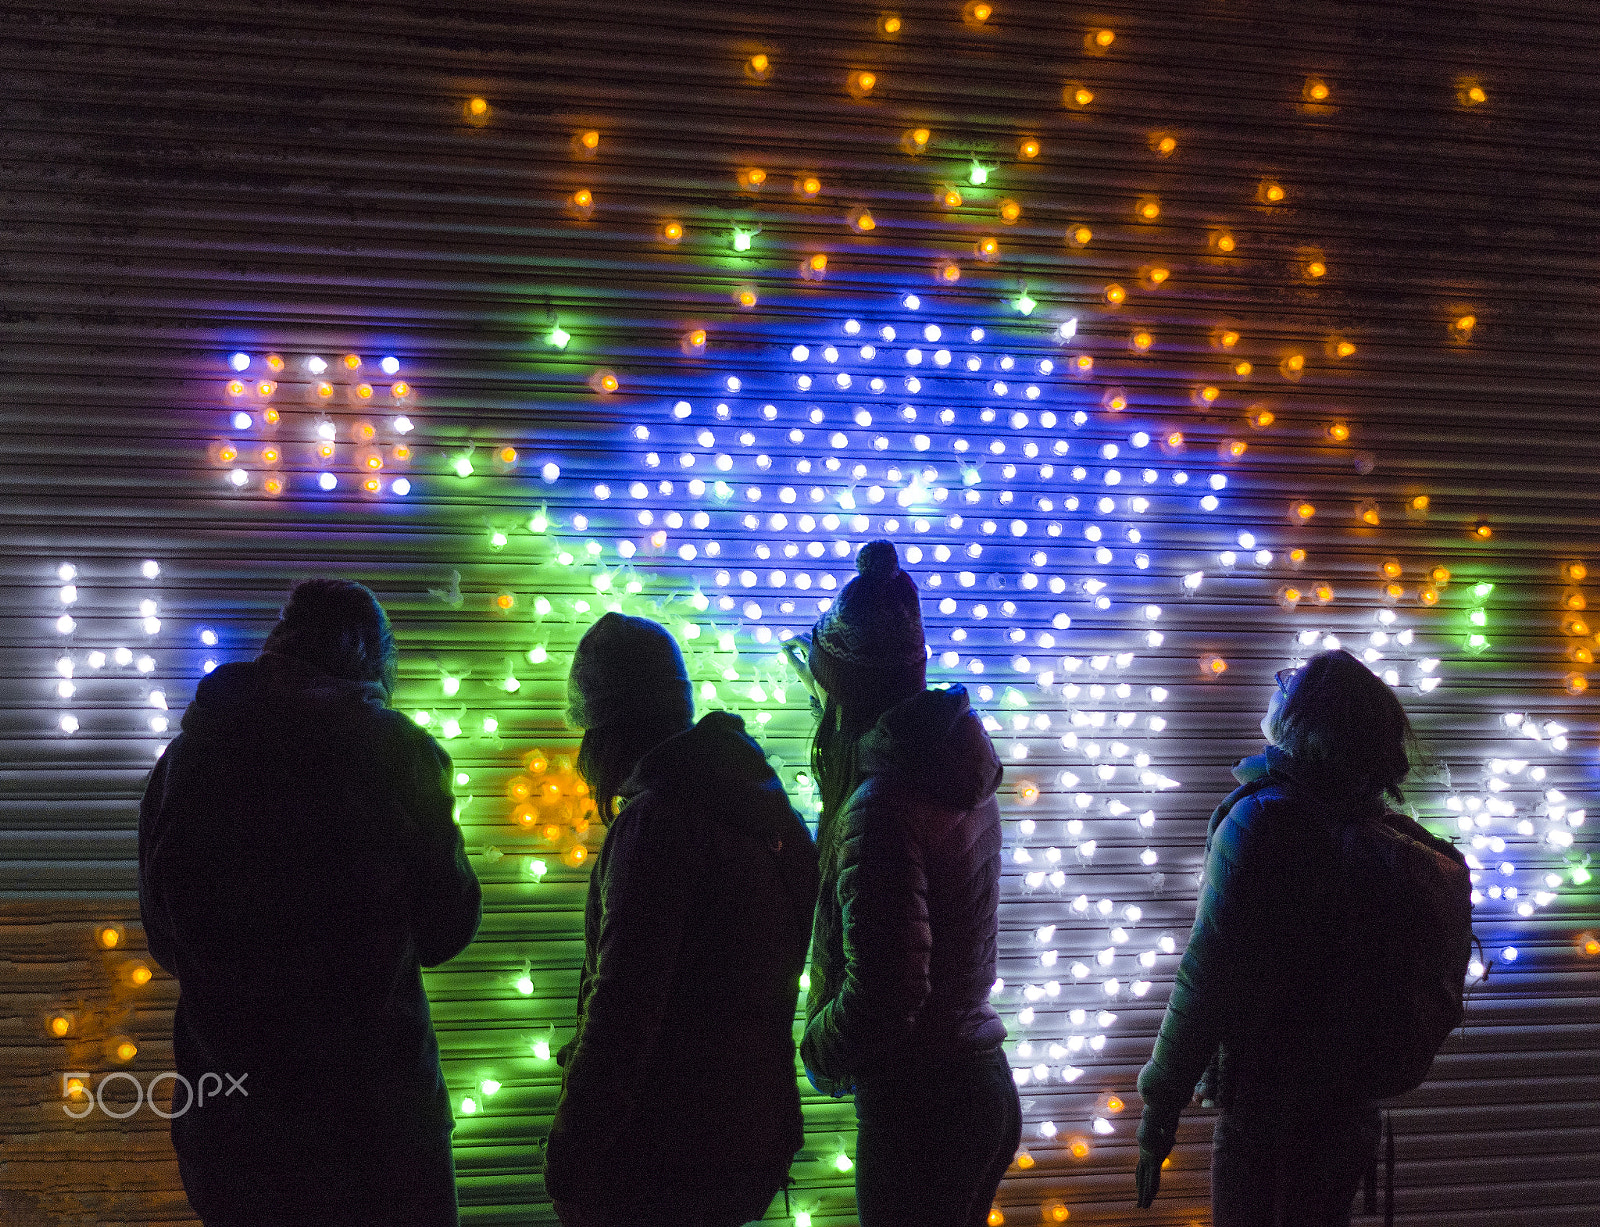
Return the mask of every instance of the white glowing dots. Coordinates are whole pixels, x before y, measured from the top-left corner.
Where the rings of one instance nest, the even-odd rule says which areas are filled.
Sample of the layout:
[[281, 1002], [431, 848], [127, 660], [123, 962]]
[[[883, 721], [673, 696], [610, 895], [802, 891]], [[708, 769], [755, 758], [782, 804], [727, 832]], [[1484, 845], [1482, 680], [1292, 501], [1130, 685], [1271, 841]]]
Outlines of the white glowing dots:
[[62, 614], [56, 619], [55, 626], [58, 633], [63, 634], [73, 634], [77, 627], [77, 624], [74, 618], [67, 614]]
[[62, 732], [69, 734], [76, 733], [81, 727], [77, 717], [69, 713], [64, 713], [59, 717], [58, 726]]

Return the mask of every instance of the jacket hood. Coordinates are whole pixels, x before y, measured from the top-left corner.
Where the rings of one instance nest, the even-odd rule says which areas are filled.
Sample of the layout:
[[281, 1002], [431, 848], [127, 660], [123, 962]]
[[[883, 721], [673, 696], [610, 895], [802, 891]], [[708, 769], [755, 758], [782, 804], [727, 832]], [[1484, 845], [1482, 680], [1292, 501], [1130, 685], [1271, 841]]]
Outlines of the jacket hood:
[[888, 709], [862, 741], [862, 764], [867, 774], [894, 775], [915, 792], [941, 804], [964, 810], [973, 808], [998, 791], [1004, 770], [978, 715], [971, 709], [966, 689], [958, 684], [943, 690], [929, 689]]
[[386, 695], [381, 685], [333, 677], [300, 660], [269, 651], [252, 662], [235, 662], [220, 666], [200, 682], [194, 698], [182, 717], [183, 731], [202, 735], [244, 722], [298, 715], [326, 718], [329, 712], [346, 707], [386, 709]]
[[756, 830], [763, 835], [782, 832], [792, 821], [792, 810], [784, 790], [760, 746], [746, 732], [741, 718], [726, 711], [709, 712], [695, 726], [671, 737], [647, 752], [621, 787], [620, 795], [626, 799], [650, 790], [674, 802], [701, 810], [719, 821]]

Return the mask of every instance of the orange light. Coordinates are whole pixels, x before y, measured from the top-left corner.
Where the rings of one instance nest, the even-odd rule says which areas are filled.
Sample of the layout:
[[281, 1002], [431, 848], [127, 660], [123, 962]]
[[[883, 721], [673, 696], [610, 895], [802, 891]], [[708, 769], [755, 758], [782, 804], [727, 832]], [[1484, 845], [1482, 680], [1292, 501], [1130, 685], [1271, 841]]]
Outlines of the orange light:
[[591, 209], [593, 205], [593, 195], [589, 189], [583, 188], [578, 190], [572, 194], [571, 200], [574, 206], [581, 210]]
[[1316, 509], [1314, 505], [1308, 501], [1302, 501], [1294, 506], [1294, 513], [1300, 520], [1308, 520], [1316, 514]]
[[799, 181], [799, 190], [802, 195], [809, 197], [814, 197], [820, 192], [821, 186], [820, 180], [814, 176], [807, 176]]
[[1220, 394], [1220, 390], [1215, 385], [1205, 385], [1198, 390], [1198, 398], [1204, 405], [1209, 406], [1217, 400]]
[[282, 493], [284, 487], [284, 483], [282, 479], [277, 477], [270, 477], [263, 484], [263, 488], [266, 493], [271, 496], [276, 496]]
[[1350, 437], [1350, 430], [1347, 424], [1342, 422], [1334, 422], [1328, 426], [1326, 432], [1329, 438], [1340, 443], [1346, 442]]
[[514, 595], [508, 592], [502, 592], [496, 596], [496, 606], [503, 611], [513, 608], [515, 601]]
[[1163, 135], [1155, 143], [1154, 150], [1160, 156], [1169, 156], [1174, 152], [1177, 146], [1176, 139], [1170, 135]]
[[997, 239], [990, 237], [986, 237], [979, 240], [976, 246], [976, 251], [979, 258], [989, 262], [999, 257], [1000, 248]]
[[1086, 1138], [1074, 1137], [1069, 1141], [1069, 1150], [1073, 1157], [1080, 1159], [1086, 1158], [1090, 1153], [1090, 1146]]
[[618, 378], [612, 371], [602, 370], [596, 372], [591, 378], [591, 384], [597, 391], [608, 394], [617, 391], [620, 385]]
[[1153, 267], [1148, 270], [1147, 279], [1152, 285], [1158, 286], [1165, 282], [1170, 276], [1170, 270], [1163, 267]]
[[1281, 203], [1285, 198], [1286, 194], [1284, 188], [1276, 182], [1264, 181], [1260, 186], [1258, 193], [1259, 199], [1269, 204]]
[[1442, 586], [1448, 584], [1451, 578], [1451, 573], [1445, 566], [1436, 566], [1430, 572], [1430, 578], [1433, 582]]
[[361, 357], [353, 353], [343, 355], [342, 361], [346, 368], [353, 371], [359, 369], [362, 364]]
[[1120, 285], [1114, 283], [1107, 286], [1103, 295], [1106, 302], [1113, 306], [1121, 305], [1126, 299], [1126, 290]]
[[408, 396], [411, 390], [408, 384], [404, 380], [394, 384], [391, 388], [391, 395], [397, 399], [403, 399]]
[[1040, 144], [1035, 138], [1024, 138], [1019, 145], [1019, 155], [1025, 159], [1034, 159], [1040, 154]]
[[822, 253], [816, 253], [810, 257], [808, 262], [812, 271], [820, 273], [826, 270], [828, 260], [826, 255]]
[[1408, 505], [1411, 510], [1418, 513], [1426, 512], [1429, 508], [1430, 504], [1430, 496], [1423, 494], [1415, 496], [1410, 500]]
[[1477, 85], [1472, 85], [1465, 90], [1464, 96], [1466, 101], [1469, 105], [1477, 105], [1486, 101], [1487, 94], [1482, 87]]
[[1374, 504], [1369, 502], [1364, 504], [1358, 508], [1359, 518], [1367, 525], [1377, 527], [1381, 522], [1381, 515], [1378, 507]]
[[1243, 440], [1226, 440], [1223, 446], [1224, 453], [1228, 458], [1237, 460], [1243, 456], [1247, 450], [1248, 445]]
[[859, 232], [869, 232], [875, 229], [876, 224], [875, 220], [869, 211], [865, 209], [861, 209], [854, 214], [851, 220], [852, 227]]
[[1275, 415], [1272, 411], [1264, 409], [1257, 409], [1250, 413], [1247, 420], [1251, 426], [1257, 429], [1264, 429], [1272, 425], [1275, 421]]
[[753, 77], [763, 77], [767, 75], [771, 67], [769, 57], [763, 53], [757, 53], [749, 58], [747, 62], [747, 70]]
[[1315, 597], [1319, 603], [1325, 604], [1331, 601], [1334, 596], [1334, 591], [1330, 584], [1324, 583], [1317, 584], [1314, 590]]
[[1589, 632], [1589, 626], [1583, 618], [1574, 617], [1564, 622], [1562, 628], [1565, 633], [1575, 636], [1586, 636]]
[[1236, 376], [1243, 378], [1250, 376], [1253, 371], [1253, 364], [1247, 361], [1242, 361], [1235, 364], [1233, 370]]
[[953, 188], [949, 188], [945, 190], [941, 199], [943, 204], [946, 208], [958, 208], [962, 203], [962, 198], [959, 192]]
[[1140, 202], [1137, 207], [1137, 216], [1143, 221], [1154, 221], [1160, 214], [1159, 202], [1153, 199], [1147, 199]]
[[70, 1016], [63, 1014], [52, 1015], [48, 1022], [48, 1028], [51, 1034], [58, 1038], [63, 1037], [71, 1030], [72, 1020]]
[[1074, 360], [1073, 364], [1076, 371], [1080, 373], [1087, 373], [1092, 371], [1094, 363], [1092, 356], [1086, 355], [1079, 355]]
[[680, 222], [673, 220], [664, 224], [662, 228], [662, 237], [667, 243], [675, 244], [681, 241], [684, 236], [684, 228]]
[[1019, 803], [1026, 804], [1033, 804], [1039, 798], [1039, 787], [1034, 781], [1025, 780], [1018, 783], [1016, 787], [1016, 796]]
[[365, 491], [370, 494], [376, 494], [380, 492], [382, 487], [381, 481], [375, 477], [369, 477], [363, 481], [362, 486]]
[[877, 79], [874, 73], [864, 71], [853, 75], [854, 88], [862, 94], [870, 93], [875, 87]]
[[1134, 348], [1141, 351], [1148, 350], [1153, 342], [1153, 338], [1149, 332], [1141, 330], [1133, 334], [1131, 338], [1131, 343]]
[[315, 388], [318, 396], [325, 399], [332, 397], [334, 390], [333, 384], [328, 381], [319, 381]]
[[1330, 94], [1329, 87], [1322, 80], [1315, 78], [1308, 78], [1303, 89], [1303, 95], [1308, 101], [1320, 103], [1326, 100]]
[[1001, 202], [999, 209], [999, 217], [1007, 224], [1014, 224], [1021, 216], [1021, 207], [1016, 201], [1008, 199]]
[[1290, 551], [1289, 556], [1291, 563], [1296, 566], [1302, 565], [1305, 561], [1307, 556], [1305, 550], [1298, 547]]
[[707, 334], [705, 329], [696, 329], [689, 332], [686, 336], [686, 342], [691, 348], [702, 349], [706, 346], [707, 340]]
[[1293, 605], [1299, 602], [1303, 598], [1303, 594], [1299, 588], [1292, 586], [1287, 586], [1282, 591], [1282, 598], [1283, 602], [1289, 605]]
[[1080, 247], [1085, 246], [1092, 240], [1092, 232], [1088, 226], [1079, 226], [1070, 232], [1070, 238], [1073, 243]]
[[1044, 1221], [1058, 1223], [1067, 1221], [1070, 1216], [1070, 1211], [1064, 1203], [1058, 1200], [1054, 1200], [1044, 1204], [1041, 1208]]
[[273, 381], [261, 381], [257, 386], [257, 390], [258, 394], [264, 397], [271, 396], [276, 390], [277, 384]]
[[984, 0], [969, 0], [962, 10], [963, 19], [967, 24], [976, 25], [981, 25], [989, 20], [993, 12], [993, 6]]
[[1085, 107], [1092, 103], [1095, 95], [1089, 89], [1082, 87], [1078, 87], [1072, 94], [1072, 100], [1074, 104], [1080, 107]]
[[478, 116], [482, 116], [486, 114], [488, 110], [488, 104], [485, 98], [479, 97], [473, 97], [468, 103], [468, 110], [471, 115]]
[[1430, 607], [1436, 605], [1439, 599], [1439, 591], [1431, 585], [1423, 585], [1418, 592], [1419, 603]]
[[515, 802], [524, 802], [532, 795], [532, 780], [526, 775], [519, 774], [514, 776], [507, 782], [506, 791], [508, 798]]
[[1493, 531], [1491, 525], [1486, 521], [1479, 521], [1475, 526], [1473, 531], [1475, 536], [1480, 539], [1489, 539], [1492, 535]]
[[1402, 567], [1400, 562], [1396, 559], [1391, 558], [1385, 560], [1381, 566], [1382, 573], [1386, 578], [1393, 579], [1399, 578], [1402, 573]]
[[758, 188], [765, 184], [767, 173], [764, 169], [756, 167], [742, 169], [738, 176], [742, 186], [753, 188]]
[[1125, 393], [1120, 390], [1112, 390], [1105, 398], [1103, 402], [1107, 409], [1114, 412], [1119, 412], [1126, 409], [1129, 402]]
[[1581, 582], [1587, 578], [1588, 573], [1586, 564], [1582, 562], [1572, 562], [1566, 567], [1565, 572], [1568, 579], [1574, 582]]
[[261, 453], [261, 459], [264, 464], [271, 465], [277, 464], [281, 458], [280, 454], [277, 448], [273, 447], [264, 447]]
[[1005, 1221], [1004, 1214], [998, 1206], [990, 1208], [986, 1221], [989, 1227], [1001, 1227]]
[[237, 457], [237, 450], [232, 444], [224, 443], [218, 449], [218, 458], [221, 463], [232, 463]]
[[323, 441], [316, 446], [316, 453], [322, 460], [332, 459], [335, 449], [333, 442]]
[[525, 802], [515, 806], [511, 813], [511, 820], [524, 828], [530, 828], [537, 820], [537, 810], [535, 806]]
[[1312, 260], [1306, 266], [1306, 275], [1314, 279], [1323, 277], [1327, 271], [1325, 263], [1319, 260]]
[[1181, 431], [1171, 431], [1165, 437], [1165, 442], [1168, 447], [1174, 449], [1181, 448], [1185, 441], [1184, 436]]
[[960, 279], [961, 271], [958, 265], [952, 262], [945, 262], [939, 268], [939, 278], [948, 283], [954, 283]]
[[920, 151], [926, 147], [931, 138], [931, 131], [925, 126], [910, 130], [907, 134], [908, 143]]
[[1470, 334], [1476, 323], [1475, 314], [1463, 314], [1455, 319], [1452, 325], [1453, 330], [1462, 335]]
[[738, 291], [737, 300], [742, 308], [753, 308], [758, 303], [758, 296], [756, 290], [749, 288], [743, 288]]
[[115, 948], [120, 944], [122, 937], [121, 931], [117, 927], [108, 925], [100, 928], [96, 933], [97, 940], [101, 946], [107, 949]]
[[1240, 334], [1235, 331], [1230, 330], [1226, 330], [1217, 335], [1217, 343], [1224, 348], [1231, 348], [1235, 346], [1240, 339]]
[[885, 35], [896, 35], [902, 28], [902, 20], [898, 14], [886, 14], [880, 19], [879, 28]]
[[376, 428], [369, 422], [357, 422], [352, 429], [352, 436], [359, 442], [369, 442], [376, 436]]
[[1583, 674], [1574, 673], [1567, 676], [1565, 688], [1569, 694], [1578, 695], [1585, 693], [1588, 688], [1588, 683]]
[[1022, 1170], [1026, 1170], [1032, 1168], [1036, 1162], [1033, 1156], [1027, 1151], [1021, 1151], [1016, 1156], [1014, 1161], [1017, 1167]]
[[124, 1063], [132, 1061], [137, 1055], [139, 1050], [136, 1044], [130, 1040], [123, 1040], [114, 1048], [114, 1054], [117, 1060]]
[[280, 372], [284, 369], [285, 363], [281, 356], [274, 354], [269, 354], [264, 360], [266, 366], [275, 373]]
[[236, 396], [242, 396], [246, 389], [244, 383], [238, 380], [232, 380], [226, 386], [226, 390], [229, 395]]
[[1354, 355], [1357, 351], [1357, 347], [1352, 343], [1346, 340], [1339, 340], [1334, 347], [1335, 357], [1344, 358]]
[[1122, 1112], [1126, 1106], [1124, 1101], [1116, 1095], [1112, 1095], [1107, 1099], [1106, 1104], [1107, 1109], [1113, 1114]]
[[1287, 356], [1283, 361], [1282, 367], [1287, 373], [1298, 374], [1303, 371], [1305, 364], [1305, 356], [1298, 354]]
[[1582, 944], [1582, 950], [1585, 955], [1589, 957], [1600, 957], [1600, 938], [1590, 935], [1585, 938]]
[[1401, 585], [1397, 583], [1392, 583], [1385, 586], [1384, 593], [1387, 598], [1392, 601], [1397, 601], [1403, 597], [1403, 589]]
[[564, 864], [571, 868], [578, 868], [587, 858], [588, 852], [585, 846], [581, 844], [575, 843], [561, 853], [561, 858]]
[[1116, 34], [1110, 30], [1095, 30], [1094, 37], [1095, 46], [1100, 47], [1109, 47], [1116, 38]]
[[393, 458], [397, 461], [406, 461], [410, 459], [411, 454], [409, 446], [404, 444], [398, 444], [393, 447], [392, 452]]
[[1220, 251], [1224, 253], [1230, 253], [1236, 249], [1236, 241], [1232, 235], [1227, 233], [1220, 233], [1215, 240], [1215, 247]]

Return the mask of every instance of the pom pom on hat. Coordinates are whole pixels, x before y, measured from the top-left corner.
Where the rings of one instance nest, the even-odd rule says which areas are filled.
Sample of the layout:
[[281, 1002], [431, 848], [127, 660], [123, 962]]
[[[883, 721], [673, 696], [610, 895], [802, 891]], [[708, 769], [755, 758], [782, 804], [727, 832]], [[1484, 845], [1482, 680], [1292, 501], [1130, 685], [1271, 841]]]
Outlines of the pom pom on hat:
[[811, 667], [824, 689], [847, 703], [898, 700], [924, 690], [927, 655], [917, 587], [911, 577], [900, 569], [897, 550], [887, 539], [865, 543], [856, 556], [857, 577], [845, 586], [835, 604], [818, 620], [813, 631]]

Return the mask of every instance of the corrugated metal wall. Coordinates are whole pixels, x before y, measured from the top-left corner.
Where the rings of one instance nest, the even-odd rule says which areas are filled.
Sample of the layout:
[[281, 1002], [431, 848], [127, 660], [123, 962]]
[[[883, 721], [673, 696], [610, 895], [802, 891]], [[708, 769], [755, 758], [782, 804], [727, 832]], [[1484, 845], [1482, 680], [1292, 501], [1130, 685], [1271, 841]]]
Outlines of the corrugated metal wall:
[[[478, 1222], [551, 1222], [538, 1173], [579, 961], [587, 831], [558, 757], [564, 650], [608, 603], [654, 613], [685, 634], [704, 700], [758, 720], [802, 804], [805, 720], [775, 642], [810, 623], [863, 539], [894, 537], [923, 585], [938, 677], [971, 686], [1009, 762], [1001, 1004], [1026, 1107], [1025, 1152], [998, 1199], [1006, 1222], [1205, 1222], [1207, 1113], [1193, 1112], [1155, 1212], [1132, 1211], [1134, 1089], [1188, 925], [1205, 818], [1253, 733], [1272, 672], [1335, 636], [1393, 675], [1437, 760], [1413, 796], [1422, 817], [1473, 842], [1490, 975], [1433, 1079], [1397, 1110], [1401, 1223], [1588, 1225], [1600, 1220], [1600, 1036], [1590, 823], [1597, 746], [1584, 566], [1600, 566], [1594, 411], [1598, 24], [1586, 5], [1262, 4], [791, 6], [11, 4], [0, 17], [4, 602], [0, 654], [3, 795], [0, 1205], [27, 1221], [154, 1223], [188, 1218], [162, 1121], [150, 1110], [69, 1118], [61, 1076], [79, 1070], [117, 1113], [168, 1064], [172, 982], [144, 976], [134, 891], [134, 798], [206, 663], [250, 655], [293, 578], [334, 571], [372, 583], [391, 609], [406, 652], [400, 702], [448, 741], [488, 910], [479, 941], [428, 980], [453, 1092], [463, 1217]], [[849, 1105], [810, 1102], [793, 1206], [819, 1225], [851, 1222]]]

